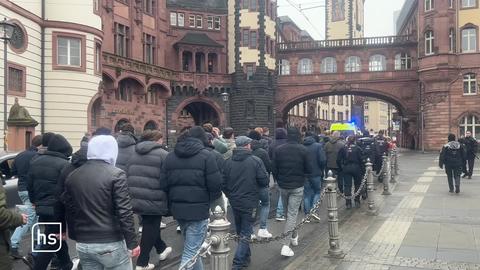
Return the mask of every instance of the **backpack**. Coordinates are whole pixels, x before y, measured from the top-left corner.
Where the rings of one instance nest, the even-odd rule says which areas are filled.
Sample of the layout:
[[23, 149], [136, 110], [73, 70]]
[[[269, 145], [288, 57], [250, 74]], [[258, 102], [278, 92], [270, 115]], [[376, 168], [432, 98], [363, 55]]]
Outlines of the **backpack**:
[[448, 164], [456, 164], [460, 162], [461, 160], [461, 154], [462, 148], [457, 149], [449, 148], [451, 147], [446, 147], [445, 152], [445, 157], [444, 155], [445, 162], [443, 163]]

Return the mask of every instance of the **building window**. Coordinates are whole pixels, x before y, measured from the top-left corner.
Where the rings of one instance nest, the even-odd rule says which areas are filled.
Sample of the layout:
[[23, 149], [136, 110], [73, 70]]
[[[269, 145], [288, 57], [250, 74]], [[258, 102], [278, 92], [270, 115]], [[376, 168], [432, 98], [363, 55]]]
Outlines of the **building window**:
[[395, 56], [395, 70], [406, 70], [411, 69], [411, 57], [406, 53], [400, 53]]
[[454, 0], [449, 0], [449, 8], [453, 8], [454, 6], [452, 5], [454, 5], [453, 1], [454, 3]]
[[332, 109], [331, 116], [331, 120], [334, 121], [335, 121], [336, 114], [335, 113], [335, 109]]
[[257, 49], [257, 32], [255, 31], [251, 31], [250, 34], [250, 46], [248, 46], [252, 49]]
[[460, 135], [464, 135], [465, 136], [467, 131], [471, 131], [472, 137], [476, 138], [477, 140], [480, 139], [480, 117], [478, 117], [474, 115], [466, 115], [461, 121], [459, 126], [460, 130], [459, 131]]
[[349, 100], [350, 96], [345, 96], [345, 105], [348, 106], [349, 106]]
[[246, 79], [249, 81], [253, 79], [254, 72], [254, 68], [256, 66], [253, 64], [247, 64], [245, 65], [246, 67]]
[[349, 118], [349, 112], [348, 109], [345, 113], [345, 120], [347, 121], [351, 120]]
[[336, 96], [332, 96], [332, 99], [331, 104], [334, 105], [336, 104]]
[[250, 0], [243, 0], [242, 3], [242, 9], [248, 9], [249, 8], [249, 4]]
[[189, 15], [189, 27], [194, 28], [195, 26], [195, 15]]
[[478, 0], [463, 0], [461, 1], [462, 5], [462, 8], [469, 8], [476, 7], [476, 1]]
[[101, 58], [101, 48], [102, 46], [100, 42], [96, 42], [95, 45], [95, 54], [94, 63], [95, 67], [94, 72], [97, 74], [101, 74], [102, 61]]
[[369, 103], [368, 102], [364, 102], [364, 110], [369, 110]]
[[177, 13], [175, 12], [170, 12], [170, 25], [175, 26], [177, 25]]
[[377, 54], [370, 57], [369, 64], [369, 71], [385, 71], [386, 69], [386, 60], [385, 56]]
[[144, 58], [144, 62], [145, 62], [149, 64], [155, 64], [156, 41], [156, 39], [154, 36], [147, 34], [144, 33], [144, 42], [143, 46]]
[[143, 11], [148, 14], [151, 15], [155, 14], [154, 13], [155, 7], [155, 0], [143, 0]]
[[454, 53], [456, 50], [456, 44], [455, 29], [453, 28], [452, 27], [449, 31], [449, 52], [450, 52]]
[[324, 73], [335, 73], [337, 72], [337, 68], [336, 59], [332, 57], [327, 57], [323, 59], [321, 65], [321, 72]]
[[115, 54], [125, 57], [129, 57], [129, 48], [130, 44], [129, 27], [126, 26], [118, 23], [115, 23], [115, 32], [114, 36], [115, 42]]
[[207, 28], [209, 29], [213, 29], [214, 27], [214, 20], [213, 16], [207, 16]]
[[346, 59], [345, 64], [345, 72], [360, 72], [361, 70], [361, 61], [360, 57], [356, 56], [350, 56]]
[[82, 43], [80, 38], [64, 37], [59, 36], [57, 39], [57, 64], [64, 66], [70, 66], [81, 67], [81, 43]]
[[290, 75], [290, 64], [288, 60], [284, 59], [283, 58], [280, 62], [280, 75]]
[[[250, 2], [249, 6], [249, 10], [252, 11], [256, 11], [257, 9], [257, 0], [252, 0], [248, 1]], [[246, 1], [248, 0], [244, 0]]]
[[343, 107], [344, 101], [343, 103], [344, 99], [343, 101], [343, 96], [338, 96], [338, 105], [342, 105]]
[[303, 58], [305, 59], [301, 59], [298, 64], [298, 74], [312, 74], [313, 70], [313, 67], [312, 60], [307, 58]]
[[196, 15], [196, 28], [202, 28], [203, 26], [203, 16], [201, 15]]
[[425, 33], [425, 55], [432, 55], [434, 52], [434, 35], [433, 31], [430, 30]]
[[146, 94], [145, 97], [145, 104], [159, 105], [158, 104], [158, 98], [157, 91], [150, 89], [149, 89]]
[[462, 30], [462, 52], [476, 52], [477, 48], [477, 30], [474, 28], [466, 28]]
[[364, 124], [368, 124], [369, 122], [369, 116], [364, 116]]
[[99, 14], [100, 13], [100, 9], [101, 5], [100, 4], [100, 0], [93, 0], [93, 4], [94, 12], [95, 14]]
[[219, 16], [215, 16], [217, 17], [214, 17], [214, 29], [216, 30], [220, 30], [221, 26], [221, 18]]
[[121, 82], [119, 86], [119, 90], [117, 92], [116, 99], [119, 100], [127, 102], [131, 102], [132, 100], [132, 92], [127, 82]]
[[341, 121], [345, 120], [344, 119], [343, 116], [343, 112], [338, 112], [338, 119], [336, 120]]
[[429, 11], [434, 9], [434, 0], [424, 0], [425, 7], [425, 11]]
[[470, 74], [465, 74], [463, 77], [464, 90], [464, 94], [467, 95], [476, 94], [477, 92], [477, 86], [476, 75], [472, 73], [468, 73]]
[[8, 68], [8, 92], [9, 94], [18, 95], [24, 95], [26, 91], [26, 83], [25, 78], [26, 80], [26, 73], [25, 75], [26, 70], [25, 67], [10, 63], [7, 64]]
[[184, 13], [178, 13], [177, 16], [178, 22], [178, 26], [180, 27], [184, 27], [185, 21], [185, 17]]
[[249, 45], [249, 41], [250, 31], [248, 29], [244, 29], [243, 31], [243, 35], [242, 39], [243, 41], [243, 45], [244, 47], [248, 47]]
[[303, 102], [302, 105], [303, 112], [303, 116], [306, 117], [307, 115], [307, 107], [306, 102]]

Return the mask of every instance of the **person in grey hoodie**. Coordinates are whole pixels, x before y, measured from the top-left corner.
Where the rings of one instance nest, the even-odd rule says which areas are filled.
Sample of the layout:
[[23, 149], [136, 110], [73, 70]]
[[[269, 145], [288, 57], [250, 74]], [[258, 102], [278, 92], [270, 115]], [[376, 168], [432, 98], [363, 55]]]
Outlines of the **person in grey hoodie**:
[[340, 138], [340, 131], [334, 131], [329, 141], [325, 145], [325, 149], [327, 161], [327, 172], [331, 170], [334, 177], [337, 176], [337, 183], [340, 193], [343, 193], [343, 181], [342, 176], [337, 163], [337, 157], [340, 150], [345, 146], [345, 142]]
[[445, 171], [447, 175], [449, 190], [450, 194], [454, 192], [454, 185], [453, 180], [455, 180], [455, 193], [460, 193], [460, 181], [462, 169], [465, 159], [465, 150], [463, 146], [457, 141], [454, 134], [448, 134], [448, 143], [444, 145], [441, 151], [439, 159], [439, 167], [443, 169], [445, 165]]
[[117, 161], [115, 166], [121, 169], [126, 172], [127, 168], [127, 164], [130, 157], [134, 154], [135, 150], [135, 146], [137, 142], [136, 138], [134, 135], [134, 129], [131, 124], [127, 123], [122, 126], [119, 134], [117, 138], [118, 148], [118, 156]]

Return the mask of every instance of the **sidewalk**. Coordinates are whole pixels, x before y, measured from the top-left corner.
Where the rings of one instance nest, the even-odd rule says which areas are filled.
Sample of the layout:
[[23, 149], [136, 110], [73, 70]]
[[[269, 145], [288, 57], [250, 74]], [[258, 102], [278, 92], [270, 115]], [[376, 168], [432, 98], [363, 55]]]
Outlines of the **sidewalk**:
[[438, 168], [437, 155], [405, 152], [400, 160], [400, 174], [399, 181], [391, 196], [382, 196], [377, 199], [381, 208], [377, 217], [366, 216], [363, 208], [340, 224], [341, 247], [347, 255], [342, 260], [327, 258], [328, 244], [327, 238], [316, 237], [318, 242], [292, 261], [285, 269], [291, 270], [298, 269], [336, 269], [400, 270], [423, 269], [480, 269], [480, 190], [480, 170], [476, 169], [472, 180], [462, 179], [461, 191], [459, 195], [449, 193], [445, 172]]

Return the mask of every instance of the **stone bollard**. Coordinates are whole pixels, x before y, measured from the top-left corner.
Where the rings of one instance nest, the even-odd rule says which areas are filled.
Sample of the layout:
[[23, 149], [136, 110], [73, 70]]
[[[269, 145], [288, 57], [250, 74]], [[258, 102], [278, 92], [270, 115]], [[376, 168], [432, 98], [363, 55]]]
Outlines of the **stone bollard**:
[[326, 200], [328, 216], [329, 232], [329, 245], [328, 256], [336, 258], [343, 258], [345, 255], [340, 246], [339, 232], [338, 223], [338, 210], [337, 203], [336, 180], [333, 176], [332, 171], [328, 171], [328, 176], [325, 180], [326, 186]]
[[390, 179], [390, 183], [397, 183], [396, 178], [394, 171], [394, 166], [395, 161], [394, 154], [393, 150], [390, 150], [389, 155], [389, 167]]
[[230, 250], [228, 240], [226, 237], [229, 232], [231, 223], [225, 218], [225, 213], [220, 206], [216, 206], [214, 213], [213, 211], [214, 220], [211, 222], [209, 224], [211, 244], [211, 270], [226, 270], [230, 269], [229, 254]]
[[369, 158], [367, 160], [366, 166], [367, 182], [367, 192], [368, 196], [367, 201], [368, 207], [367, 214], [370, 215], [376, 215], [378, 211], [378, 210], [375, 205], [374, 192], [373, 168], [373, 164], [371, 162]]
[[390, 169], [389, 161], [389, 157], [386, 155], [385, 154], [382, 158], [383, 160], [382, 167], [383, 169], [381, 173], [381, 176], [383, 176], [383, 181], [384, 189], [382, 193], [382, 195], [391, 195], [389, 184], [391, 178], [388, 172]]

